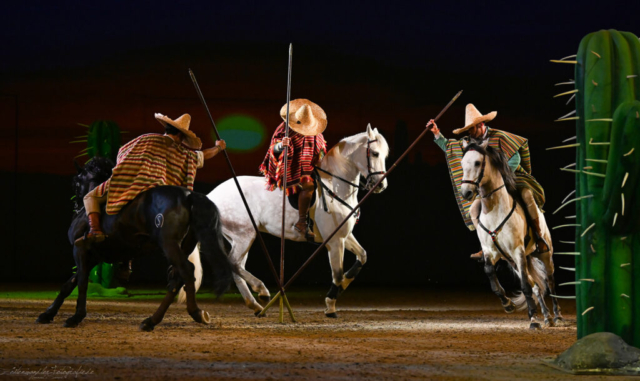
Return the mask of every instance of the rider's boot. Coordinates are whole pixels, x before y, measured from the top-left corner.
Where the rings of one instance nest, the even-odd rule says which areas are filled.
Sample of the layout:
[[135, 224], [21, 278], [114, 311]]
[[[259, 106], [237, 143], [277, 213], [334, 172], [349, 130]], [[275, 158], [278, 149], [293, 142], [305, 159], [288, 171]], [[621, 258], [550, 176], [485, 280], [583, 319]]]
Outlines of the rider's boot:
[[479, 262], [483, 262], [484, 261], [483, 252], [481, 249], [479, 252], [475, 253], [470, 255], [470, 259], [475, 260]]
[[309, 241], [313, 241], [315, 238], [315, 234], [309, 227], [307, 223], [307, 218], [310, 205], [314, 190], [312, 182], [308, 182], [302, 185], [302, 190], [300, 191], [298, 201], [299, 219], [294, 226], [295, 230], [299, 232]]
[[101, 230], [100, 223], [100, 213], [95, 213], [95, 212], [88, 215], [90, 230], [85, 236], [78, 238], [75, 242], [76, 246], [78, 246], [95, 243], [102, 242], [106, 237]]

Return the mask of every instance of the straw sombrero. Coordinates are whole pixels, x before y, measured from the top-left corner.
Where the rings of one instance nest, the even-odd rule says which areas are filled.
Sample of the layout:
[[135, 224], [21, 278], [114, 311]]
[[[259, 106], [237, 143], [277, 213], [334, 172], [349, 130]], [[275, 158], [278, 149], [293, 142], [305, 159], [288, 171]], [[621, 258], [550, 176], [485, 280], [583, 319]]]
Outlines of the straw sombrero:
[[493, 120], [497, 115], [497, 111], [490, 112], [489, 114], [483, 115], [477, 109], [473, 104], [469, 104], [466, 106], [465, 125], [463, 128], [460, 128], [453, 131], [454, 134], [460, 134], [466, 131], [474, 126], [479, 123]]
[[[289, 112], [289, 127], [300, 134], [307, 136], [315, 136], [321, 133], [326, 129], [327, 123], [327, 119], [326, 114], [322, 108], [316, 104], [306, 99], [298, 99], [290, 101]], [[281, 117], [286, 120], [287, 105], [286, 104], [281, 108], [280, 113]]]
[[176, 128], [185, 135], [184, 144], [193, 149], [199, 149], [202, 147], [202, 143], [200, 139], [191, 131], [189, 129], [191, 118], [189, 114], [185, 114], [181, 116], [175, 120], [173, 120], [163, 114], [155, 113], [155, 117], [164, 127], [168, 124]]

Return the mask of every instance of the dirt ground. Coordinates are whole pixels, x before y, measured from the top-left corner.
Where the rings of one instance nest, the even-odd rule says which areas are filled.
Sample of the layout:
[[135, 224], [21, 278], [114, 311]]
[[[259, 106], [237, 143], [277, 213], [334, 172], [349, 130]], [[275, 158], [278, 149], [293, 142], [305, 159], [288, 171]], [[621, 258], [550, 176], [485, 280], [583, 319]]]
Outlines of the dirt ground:
[[[178, 380], [191, 379], [335, 379], [339, 380], [354, 379], [383, 380], [388, 379], [473, 380], [560, 380], [581, 378], [557, 371], [543, 364], [542, 360], [560, 354], [576, 340], [574, 303], [563, 301], [563, 313], [567, 321], [567, 326], [530, 331], [525, 312], [508, 315], [502, 311], [497, 298], [488, 290], [373, 289], [353, 286], [338, 301], [338, 319], [329, 319], [323, 315], [325, 289], [292, 290], [288, 295], [299, 323], [279, 324], [277, 308], [270, 310], [266, 318], [257, 319], [236, 294], [230, 294], [221, 301], [199, 296], [200, 307], [212, 314], [212, 325], [204, 326], [191, 321], [184, 306], [173, 305], [162, 323], [152, 333], [140, 332], [137, 326], [156, 309], [160, 301], [157, 297], [143, 296], [121, 299], [91, 298], [88, 303], [88, 316], [77, 329], [63, 328], [62, 323], [74, 312], [75, 297], [69, 299], [51, 325], [37, 325], [35, 320], [52, 299], [13, 297], [3, 290], [18, 291], [21, 287], [13, 285], [0, 288], [0, 379], [58, 379], [117, 380], [144, 379]], [[612, 378], [589, 376], [589, 380]]]

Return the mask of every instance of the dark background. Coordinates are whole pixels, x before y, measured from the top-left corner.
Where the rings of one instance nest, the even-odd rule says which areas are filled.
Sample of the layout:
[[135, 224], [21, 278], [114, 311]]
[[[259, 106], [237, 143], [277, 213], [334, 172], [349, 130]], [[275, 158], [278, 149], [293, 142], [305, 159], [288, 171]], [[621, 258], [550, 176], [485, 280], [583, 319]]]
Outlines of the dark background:
[[[497, 7], [490, 2], [267, 2], [125, 2], [56, 4], [25, 2], [5, 3], [0, 20], [2, 35], [0, 106], [0, 191], [1, 253], [0, 280], [4, 282], [59, 282], [68, 278], [73, 262], [66, 232], [71, 218], [70, 181], [74, 171], [72, 160], [80, 149], [68, 142], [86, 131], [76, 124], [103, 119], [115, 120], [127, 133], [125, 141], [147, 132], [162, 132], [152, 114], [157, 111], [175, 118], [185, 112], [193, 116], [191, 128], [211, 147], [211, 128], [186, 71], [193, 68], [215, 119], [243, 112], [264, 124], [268, 138], [280, 121], [278, 113], [286, 98], [287, 51], [290, 41], [294, 46], [292, 98], [309, 98], [323, 107], [330, 121], [325, 136], [332, 146], [343, 137], [364, 131], [367, 122], [380, 129], [392, 147], [388, 167], [458, 90], [464, 89], [463, 95], [438, 124], [447, 138], [453, 129], [463, 125], [465, 104], [474, 103], [484, 114], [497, 109], [499, 115], [489, 126], [529, 137], [534, 175], [546, 189], [546, 214], [550, 227], [573, 222], [564, 218], [573, 213], [570, 206], [557, 215], [551, 214], [573, 188], [573, 176], [557, 169], [572, 162], [573, 150], [545, 151], [574, 135], [574, 124], [552, 122], [574, 108], [567, 97], [552, 97], [572, 87], [553, 85], [573, 77], [573, 66], [548, 62], [576, 53], [581, 38], [589, 32], [611, 28], [638, 33], [639, 2], [556, 2], [552, 5], [513, 1]], [[442, 151], [426, 137], [389, 178], [389, 188], [366, 203], [354, 234], [368, 252], [369, 260], [357, 283], [374, 285], [482, 284], [486, 281], [481, 266], [466, 259], [479, 248], [477, 237], [464, 226], [456, 206]], [[221, 156], [209, 162], [198, 172], [196, 190], [207, 193], [231, 175]], [[269, 141], [251, 152], [230, 154], [238, 175], [256, 175]], [[165, 273], [165, 259], [155, 257], [135, 263], [134, 281], [162, 281]], [[323, 254], [298, 282], [330, 285], [330, 270]], [[292, 242], [288, 245], [287, 273], [292, 274], [316, 247]], [[265, 260], [254, 247], [247, 268], [271, 286]], [[573, 251], [558, 239], [572, 240], [573, 229], [553, 230], [556, 251]], [[274, 260], [278, 258], [280, 240], [266, 236]], [[572, 267], [573, 257], [556, 256], [556, 265]], [[573, 274], [559, 270], [559, 281], [570, 279]], [[353, 262], [353, 255], [345, 253], [347, 266]]]

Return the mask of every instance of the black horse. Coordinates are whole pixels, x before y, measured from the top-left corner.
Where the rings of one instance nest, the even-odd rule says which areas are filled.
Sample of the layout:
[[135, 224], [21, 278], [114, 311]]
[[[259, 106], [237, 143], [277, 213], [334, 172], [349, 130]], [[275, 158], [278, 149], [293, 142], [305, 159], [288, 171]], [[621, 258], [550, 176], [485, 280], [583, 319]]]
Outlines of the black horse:
[[[161, 322], [168, 308], [183, 285], [187, 294], [187, 311], [196, 322], [205, 324], [210, 322], [209, 314], [198, 308], [195, 298], [194, 275], [194, 266], [188, 259], [189, 254], [200, 244], [200, 250], [212, 267], [215, 278], [214, 291], [219, 297], [229, 288], [233, 272], [224, 245], [218, 211], [214, 203], [204, 195], [177, 186], [160, 186], [141, 193], [116, 215], [108, 215], [103, 211], [102, 228], [107, 237], [102, 243], [94, 243], [90, 249], [74, 246], [73, 250], [77, 271], [62, 287], [61, 291], [50, 307], [38, 317], [37, 323], [51, 323], [66, 298], [78, 285], [78, 295], [76, 313], [65, 322], [64, 327], [75, 327], [85, 318], [88, 277], [90, 270], [100, 262], [115, 263], [128, 261], [139, 256], [155, 252], [163, 252], [170, 264], [167, 294], [156, 312], [141, 323], [140, 330], [150, 331]], [[110, 177], [113, 164], [108, 158], [94, 158], [83, 168], [78, 168], [78, 172], [73, 181], [74, 192], [77, 200], [82, 200], [87, 193]], [[72, 245], [88, 231], [88, 219], [84, 210], [80, 207], [68, 231], [68, 237]], [[82, 201], [77, 201], [75, 205], [80, 206]]]

